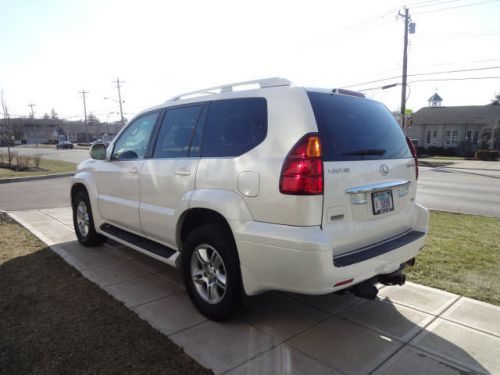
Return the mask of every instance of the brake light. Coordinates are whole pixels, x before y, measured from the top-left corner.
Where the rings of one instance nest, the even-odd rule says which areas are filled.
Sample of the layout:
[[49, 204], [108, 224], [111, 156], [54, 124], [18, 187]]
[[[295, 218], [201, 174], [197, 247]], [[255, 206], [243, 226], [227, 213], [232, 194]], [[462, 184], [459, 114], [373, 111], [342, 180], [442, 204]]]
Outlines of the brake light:
[[280, 192], [284, 194], [301, 195], [315, 195], [323, 193], [323, 166], [321, 146], [319, 136], [315, 133], [311, 133], [306, 135], [299, 140], [288, 154], [283, 165], [280, 178]]
[[416, 178], [417, 180], [419, 175], [418, 164], [418, 159], [416, 150], [414, 145], [408, 137], [406, 135], [406, 139], [408, 146], [415, 161], [415, 168], [416, 174]]

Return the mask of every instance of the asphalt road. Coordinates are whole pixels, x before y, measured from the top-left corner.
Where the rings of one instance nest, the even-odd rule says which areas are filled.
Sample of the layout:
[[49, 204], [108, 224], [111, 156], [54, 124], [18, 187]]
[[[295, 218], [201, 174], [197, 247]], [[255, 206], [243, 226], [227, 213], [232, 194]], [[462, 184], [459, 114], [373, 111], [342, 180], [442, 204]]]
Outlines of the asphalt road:
[[[490, 216], [500, 217], [500, 171], [491, 170], [487, 171], [482, 170], [439, 168], [429, 168], [421, 167], [418, 183], [417, 201], [430, 209]], [[69, 191], [71, 178], [61, 178], [35, 181], [0, 184], [0, 210], [18, 210], [59, 207], [69, 206]]]
[[[83, 149], [56, 150], [55, 145], [51, 148], [39, 147], [40, 148], [30, 147], [17, 147], [13, 150], [22, 155], [28, 155], [30, 156], [40, 154], [45, 159], [60, 160], [69, 162], [78, 163], [89, 158], [89, 150]], [[7, 147], [1, 147], [0, 152], [7, 152]]]
[[0, 209], [7, 211], [47, 208], [53, 208], [70, 206], [70, 187], [71, 177], [59, 178], [41, 180], [29, 181], [8, 183], [0, 184]]
[[420, 167], [420, 177], [418, 181], [417, 202], [418, 202], [431, 209], [453, 212], [475, 214], [485, 216], [491, 216], [500, 217], [500, 171], [494, 170], [457, 169], [447, 168], [430, 168]]

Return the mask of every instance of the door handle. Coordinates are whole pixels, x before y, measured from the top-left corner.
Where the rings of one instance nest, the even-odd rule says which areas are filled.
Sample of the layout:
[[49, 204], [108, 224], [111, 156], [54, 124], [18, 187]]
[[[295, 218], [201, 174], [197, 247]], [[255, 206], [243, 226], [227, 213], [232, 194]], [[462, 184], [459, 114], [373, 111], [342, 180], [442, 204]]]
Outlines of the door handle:
[[182, 176], [189, 176], [191, 174], [190, 171], [184, 169], [182, 170], [178, 170], [174, 173], [177, 175]]
[[134, 167], [130, 169], [129, 172], [129, 173], [134, 175], [137, 174], [138, 174], [138, 170], [137, 167]]

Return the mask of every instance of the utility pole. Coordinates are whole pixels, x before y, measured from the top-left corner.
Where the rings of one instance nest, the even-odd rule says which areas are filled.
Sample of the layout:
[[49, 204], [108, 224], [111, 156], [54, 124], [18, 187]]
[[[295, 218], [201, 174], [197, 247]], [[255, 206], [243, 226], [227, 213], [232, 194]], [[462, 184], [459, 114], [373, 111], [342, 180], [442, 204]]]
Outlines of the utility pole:
[[4, 130], [0, 129], [0, 141], [3, 133], [5, 138], [7, 138], [6, 142], [7, 142], [8, 163], [10, 167], [11, 165], [11, 160], [12, 162], [11, 155], [10, 145], [11, 137], [11, 130], [9, 122], [9, 115], [7, 106], [4, 100], [3, 89], [0, 93], [3, 112], [4, 122]]
[[34, 113], [33, 107], [37, 105], [33, 103], [28, 104], [28, 105], [31, 109], [31, 117], [33, 121], [33, 123], [35, 134], [35, 145], [37, 149], [38, 147], [38, 142], [36, 126], [35, 118]]
[[403, 14], [399, 11], [398, 15], [404, 18], [404, 40], [403, 61], [402, 82], [401, 105], [401, 126], [404, 130], [405, 126], [405, 121], [406, 99], [407, 77], [407, 54], [408, 40], [408, 36], [409, 30], [412, 35], [415, 31], [415, 23], [410, 23], [411, 18], [409, 14], [409, 9], [405, 7], [405, 13]]
[[123, 83], [125, 82], [123, 81], [120, 82], [119, 78], [117, 78], [116, 81], [113, 81], [116, 85], [118, 93], [119, 106], [121, 119], [122, 127], [123, 127], [125, 123], [124, 120], [122, 105], [121, 93], [120, 89], [121, 87], [121, 83]]
[[88, 130], [87, 126], [88, 126], [87, 122], [86, 103], [86, 94], [89, 94], [89, 92], [88, 92], [83, 89], [83, 90], [78, 93], [82, 94], [83, 99], [84, 113], [85, 135], [86, 133], [86, 143], [88, 146]]

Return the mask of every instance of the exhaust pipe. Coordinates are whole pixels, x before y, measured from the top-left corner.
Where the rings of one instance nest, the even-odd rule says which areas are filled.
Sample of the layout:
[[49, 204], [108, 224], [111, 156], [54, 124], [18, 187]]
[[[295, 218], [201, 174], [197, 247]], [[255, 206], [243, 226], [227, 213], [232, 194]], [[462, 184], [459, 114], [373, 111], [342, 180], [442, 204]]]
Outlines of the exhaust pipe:
[[379, 276], [379, 282], [387, 286], [393, 285], [397, 285], [401, 286], [401, 285], [405, 284], [406, 279], [406, 275], [400, 271], [396, 271], [396, 272], [390, 274], [382, 275]]

